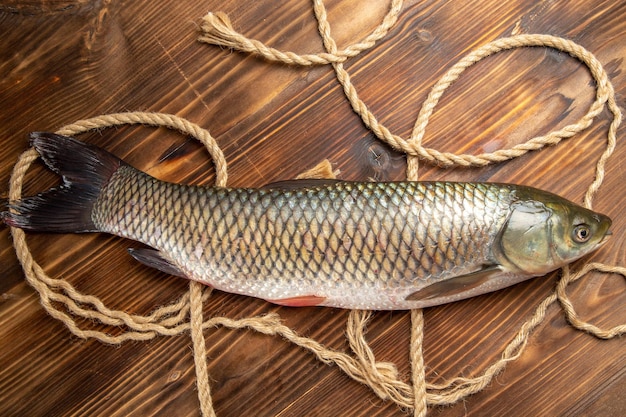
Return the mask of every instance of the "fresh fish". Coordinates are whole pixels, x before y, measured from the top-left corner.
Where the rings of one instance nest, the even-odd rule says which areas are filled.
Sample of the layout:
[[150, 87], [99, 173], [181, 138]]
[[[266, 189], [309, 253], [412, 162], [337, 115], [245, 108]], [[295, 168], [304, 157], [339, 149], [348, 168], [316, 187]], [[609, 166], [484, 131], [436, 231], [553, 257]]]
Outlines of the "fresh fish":
[[48, 133], [32, 133], [32, 143], [48, 167], [64, 178], [61, 186], [15, 202], [1, 215], [6, 224], [26, 230], [46, 232], [105, 232], [142, 242], [152, 248], [131, 249], [130, 254], [141, 262], [171, 274], [196, 280], [223, 291], [257, 297], [285, 306], [328, 306], [344, 308], [386, 310], [420, 308], [446, 303], [500, 289], [532, 277], [544, 275], [598, 248], [608, 238], [611, 220], [553, 194], [526, 186], [486, 183], [420, 182], [367, 183], [318, 180], [300, 180], [270, 185], [261, 189], [187, 186], [160, 181], [132, 167], [102, 149], [71, 138]]

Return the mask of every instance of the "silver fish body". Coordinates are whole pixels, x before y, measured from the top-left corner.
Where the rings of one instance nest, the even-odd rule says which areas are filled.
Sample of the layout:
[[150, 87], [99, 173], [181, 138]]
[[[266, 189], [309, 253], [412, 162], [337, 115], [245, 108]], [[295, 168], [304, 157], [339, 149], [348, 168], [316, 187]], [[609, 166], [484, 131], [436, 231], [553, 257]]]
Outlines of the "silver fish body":
[[[101, 231], [139, 241], [155, 249], [130, 252], [140, 261], [177, 275], [197, 280], [220, 290], [262, 298], [275, 303], [294, 306], [319, 305], [346, 308], [386, 310], [420, 308], [441, 304], [500, 289], [534, 276], [543, 275], [597, 248], [604, 240], [611, 222], [608, 217], [589, 211], [555, 195], [527, 187], [503, 184], [438, 182], [363, 183], [334, 181], [313, 181], [256, 189], [185, 186], [161, 181], [133, 168], [100, 149], [68, 138], [41, 134], [32, 140], [47, 165], [64, 176], [67, 185], [61, 194], [55, 189], [15, 204], [14, 212], [4, 215], [6, 223], [32, 230], [46, 230], [46, 224], [55, 223], [49, 212], [67, 199], [68, 190], [74, 189], [89, 202], [76, 209], [82, 219], [55, 231]], [[69, 175], [64, 165], [68, 147], [85, 161], [100, 160], [100, 166], [83, 169], [85, 179], [99, 176], [89, 191], [81, 190], [73, 177], [80, 177], [79, 161], [68, 161], [74, 167]], [[39, 221], [38, 213], [48, 213]]]

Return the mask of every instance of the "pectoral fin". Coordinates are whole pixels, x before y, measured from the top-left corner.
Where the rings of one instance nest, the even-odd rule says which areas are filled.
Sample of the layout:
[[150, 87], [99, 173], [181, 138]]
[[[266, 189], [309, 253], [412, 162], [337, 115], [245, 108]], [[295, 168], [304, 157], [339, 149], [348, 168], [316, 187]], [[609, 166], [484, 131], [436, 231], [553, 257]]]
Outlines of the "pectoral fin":
[[405, 299], [409, 301], [413, 301], [428, 300], [443, 297], [447, 297], [459, 295], [467, 292], [487, 282], [493, 275], [501, 272], [500, 266], [495, 265], [486, 265], [478, 271], [434, 283], [410, 294]]
[[164, 258], [158, 250], [143, 248], [139, 249], [129, 248], [128, 251], [130, 255], [138, 261], [150, 267], [154, 268], [171, 275], [187, 278], [187, 276], [175, 265], [168, 260]]

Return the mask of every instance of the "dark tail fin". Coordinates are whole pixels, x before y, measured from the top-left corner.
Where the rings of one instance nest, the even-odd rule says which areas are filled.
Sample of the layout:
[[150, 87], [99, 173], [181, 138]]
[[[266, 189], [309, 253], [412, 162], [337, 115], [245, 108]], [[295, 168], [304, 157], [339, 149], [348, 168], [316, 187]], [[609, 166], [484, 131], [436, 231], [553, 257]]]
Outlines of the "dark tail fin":
[[31, 197], [27, 197], [9, 204], [9, 210], [0, 214], [6, 224], [26, 230], [46, 232], [83, 232], [98, 231], [91, 217], [93, 206], [100, 193], [117, 169], [124, 164], [120, 159], [98, 147], [81, 142], [72, 138], [51, 133], [34, 132], [30, 134], [31, 142], [48, 168], [63, 177], [63, 185]]

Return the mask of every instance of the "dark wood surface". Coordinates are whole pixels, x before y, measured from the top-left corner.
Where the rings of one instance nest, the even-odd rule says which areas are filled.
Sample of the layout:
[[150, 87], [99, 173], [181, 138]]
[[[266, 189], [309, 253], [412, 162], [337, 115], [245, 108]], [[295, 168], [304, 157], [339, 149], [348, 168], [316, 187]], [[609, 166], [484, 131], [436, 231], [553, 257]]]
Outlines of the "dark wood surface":
[[[197, 42], [199, 20], [208, 11], [226, 11], [238, 31], [278, 48], [302, 53], [323, 51], [309, 1], [29, 1], [11, 0], [0, 3], [0, 180], [0, 196], [6, 197], [10, 171], [18, 155], [26, 148], [28, 131], [53, 130], [77, 120], [112, 112], [142, 110], [174, 113], [209, 129], [222, 147], [229, 164], [229, 185], [257, 186], [290, 177], [328, 157], [344, 179], [403, 179], [405, 158], [379, 142], [351, 110], [329, 66], [310, 68], [288, 67]], [[185, 335], [112, 346], [77, 338], [42, 309], [36, 292], [25, 281], [6, 227], [0, 226], [0, 416], [100, 415], [105, 416], [196, 416], [199, 412], [190, 337]], [[626, 93], [626, 3], [617, 1], [487, 2], [408, 1], [399, 21], [384, 40], [345, 64], [362, 98], [385, 125], [404, 138], [409, 135], [420, 105], [437, 79], [468, 51], [491, 40], [517, 33], [545, 33], [572, 39], [596, 55], [612, 79], [620, 106]], [[440, 150], [475, 153], [518, 143], [576, 121], [585, 113], [595, 93], [591, 77], [579, 61], [547, 48], [530, 48], [496, 55], [470, 69], [444, 96], [428, 127], [425, 143]], [[534, 415], [617, 416], [626, 414], [626, 350], [623, 338], [602, 341], [568, 326], [559, 307], [552, 306], [523, 354], [483, 391], [452, 407], [430, 409], [431, 415]], [[304, 351], [281, 340], [246, 331], [206, 330], [209, 375], [217, 415], [302, 416], [402, 416], [405, 412]], [[554, 288], [556, 273], [493, 294], [426, 310], [424, 352], [428, 381], [437, 382], [456, 376], [475, 376], [496, 359], [524, 320]], [[181, 296], [188, 283], [138, 265], [125, 252], [130, 242], [104, 235], [41, 235], [28, 236], [33, 254], [51, 276], [65, 278], [84, 293], [96, 295], [110, 307], [142, 315]], [[420, 178], [516, 182], [551, 190], [580, 203], [593, 174], [594, 165], [603, 148], [610, 117], [605, 110], [588, 130], [561, 144], [506, 163], [479, 169], [441, 169], [422, 165]], [[198, 142], [161, 128], [122, 127], [80, 136], [86, 141], [97, 143], [159, 178], [194, 184], [212, 183], [215, 170]], [[335, 349], [348, 349], [344, 336], [347, 311], [320, 308], [284, 309], [252, 298], [216, 293], [205, 303], [204, 316], [243, 317], [277, 311], [290, 327]], [[613, 240], [589, 259], [624, 266], [626, 250], [626, 171], [623, 127], [618, 133], [618, 147], [594, 206], [614, 218]], [[606, 328], [626, 322], [626, 295], [623, 276], [594, 273], [568, 289], [582, 317]], [[368, 338], [379, 360], [393, 361], [408, 382], [410, 369], [408, 361], [409, 312], [378, 312], [368, 326]], [[388, 7], [388, 1], [327, 1], [332, 32], [340, 47], [360, 40], [380, 22]], [[32, 193], [53, 183], [51, 175], [29, 175], [26, 191]], [[80, 326], [99, 329], [97, 324], [81, 320]]]

